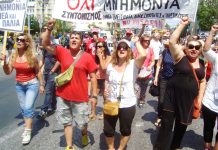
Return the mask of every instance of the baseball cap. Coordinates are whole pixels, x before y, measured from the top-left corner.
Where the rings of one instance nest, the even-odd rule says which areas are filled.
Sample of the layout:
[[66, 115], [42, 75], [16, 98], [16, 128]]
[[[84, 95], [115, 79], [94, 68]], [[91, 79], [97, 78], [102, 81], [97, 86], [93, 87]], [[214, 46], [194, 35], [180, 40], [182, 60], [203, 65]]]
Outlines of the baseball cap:
[[130, 42], [129, 41], [125, 39], [120, 39], [122, 40], [118, 41], [118, 45], [123, 42], [124, 44], [125, 42], [128, 46], [129, 48], [130, 46]]

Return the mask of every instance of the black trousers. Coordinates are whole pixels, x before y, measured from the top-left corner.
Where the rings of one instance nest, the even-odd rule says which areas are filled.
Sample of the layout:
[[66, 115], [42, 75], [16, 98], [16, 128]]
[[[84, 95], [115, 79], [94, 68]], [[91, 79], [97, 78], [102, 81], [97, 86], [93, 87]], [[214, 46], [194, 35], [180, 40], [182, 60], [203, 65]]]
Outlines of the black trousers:
[[[204, 123], [204, 131], [203, 129], [204, 141], [207, 143], [211, 143], [212, 141], [213, 135], [213, 131], [216, 123], [216, 119], [218, 116], [218, 114], [212, 111], [205, 106], [203, 105], [202, 107], [202, 111]], [[218, 133], [217, 131], [216, 137], [216, 141], [218, 141]]]
[[168, 81], [167, 79], [160, 78], [159, 83], [159, 89], [158, 104], [158, 118], [162, 118], [163, 110], [164, 95], [165, 93]]
[[119, 117], [120, 125], [120, 131], [122, 136], [129, 136], [131, 133], [131, 128], [132, 122], [136, 112], [136, 107], [134, 104], [134, 106], [126, 108], [119, 108], [119, 114], [116, 116], [112, 116], [104, 114], [104, 133], [106, 137], [113, 137], [115, 133], [116, 121], [117, 123], [117, 121]]
[[[158, 134], [155, 146], [155, 149], [160, 150], [175, 150], [175, 149], [180, 147], [182, 139], [186, 131], [188, 125], [182, 124], [175, 118], [175, 112], [163, 111], [162, 122], [161, 127]], [[174, 121], [175, 119], [174, 131], [173, 135], [172, 142], [170, 140], [172, 129], [173, 127]]]

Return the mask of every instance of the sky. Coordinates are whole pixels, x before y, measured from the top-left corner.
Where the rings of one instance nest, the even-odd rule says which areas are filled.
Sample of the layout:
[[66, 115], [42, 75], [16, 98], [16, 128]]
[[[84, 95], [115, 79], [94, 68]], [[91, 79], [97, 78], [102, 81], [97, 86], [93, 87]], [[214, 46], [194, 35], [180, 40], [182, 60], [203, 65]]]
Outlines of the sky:
[[179, 23], [181, 19], [177, 18], [173, 19], [166, 19], [166, 23], [172, 28], [176, 27], [178, 23]]

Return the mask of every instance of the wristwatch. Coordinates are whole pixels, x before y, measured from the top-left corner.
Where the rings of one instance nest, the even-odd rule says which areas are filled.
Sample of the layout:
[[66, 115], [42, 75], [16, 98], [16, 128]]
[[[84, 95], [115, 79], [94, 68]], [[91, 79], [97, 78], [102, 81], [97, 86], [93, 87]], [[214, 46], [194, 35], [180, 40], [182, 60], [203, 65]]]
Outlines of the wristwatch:
[[97, 99], [97, 96], [92, 96], [92, 98]]

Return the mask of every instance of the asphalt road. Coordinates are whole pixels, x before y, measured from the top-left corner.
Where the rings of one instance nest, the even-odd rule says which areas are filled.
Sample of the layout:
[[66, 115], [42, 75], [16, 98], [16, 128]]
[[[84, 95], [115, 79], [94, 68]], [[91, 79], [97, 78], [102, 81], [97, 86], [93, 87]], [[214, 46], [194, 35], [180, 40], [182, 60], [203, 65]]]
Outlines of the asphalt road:
[[[41, 121], [37, 119], [34, 119], [33, 137], [30, 144], [25, 146], [21, 145], [21, 135], [23, 131], [23, 121], [21, 116], [19, 110], [18, 102], [16, 97], [15, 88], [14, 74], [7, 76], [3, 75], [2, 69], [0, 69], [0, 126], [1, 124], [0, 133], [0, 150], [64, 150], [66, 145], [63, 131], [63, 127], [59, 125], [55, 117], [55, 114], [49, 117], [45, 121]], [[151, 96], [147, 93], [147, 102], [144, 108], [137, 108], [136, 116], [132, 125], [132, 134], [126, 150], [151, 150], [155, 141], [157, 133], [157, 129], [153, 124], [156, 118], [156, 110], [157, 102], [156, 98]], [[80, 132], [76, 127], [74, 130], [74, 138], [77, 149], [94, 150], [106, 150], [107, 148], [105, 143], [105, 139], [103, 133], [103, 120], [96, 120], [89, 123], [89, 132], [90, 144], [83, 148], [81, 145], [81, 136]], [[203, 150], [203, 136], [202, 138], [203, 126], [202, 119], [193, 120], [193, 124], [189, 126], [182, 143], [183, 150]], [[40, 96], [36, 104], [36, 115], [39, 111], [39, 107], [43, 100], [43, 96]], [[99, 97], [98, 111], [101, 111], [102, 107], [102, 99], [103, 98]], [[117, 124], [116, 140], [120, 138], [119, 127]], [[119, 140], [114, 141], [117, 149], [119, 142]]]

